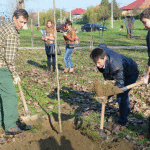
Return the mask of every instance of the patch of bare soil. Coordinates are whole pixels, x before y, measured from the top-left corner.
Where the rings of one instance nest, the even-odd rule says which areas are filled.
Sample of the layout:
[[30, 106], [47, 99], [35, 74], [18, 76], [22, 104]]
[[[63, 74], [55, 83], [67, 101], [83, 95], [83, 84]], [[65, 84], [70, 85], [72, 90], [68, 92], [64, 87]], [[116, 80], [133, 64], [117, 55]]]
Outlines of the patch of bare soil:
[[14, 136], [14, 140], [3, 145], [1, 145], [1, 149], [4, 150], [103, 150], [101, 149], [108, 150], [106, 149], [115, 150], [132, 150], [134, 149], [132, 145], [121, 139], [119, 139], [115, 141], [105, 141], [101, 139], [100, 142], [95, 143], [95, 142], [90, 139], [86, 136], [82, 135], [80, 131], [79, 130], [75, 130], [74, 121], [73, 119], [68, 120], [62, 122], [62, 126], [63, 132], [58, 134], [59, 130], [59, 126], [58, 122], [54, 121], [51, 121], [44, 119], [41, 120], [37, 120], [39, 121], [33, 123], [32, 125], [35, 129], [31, 131], [24, 131], [24, 132]]

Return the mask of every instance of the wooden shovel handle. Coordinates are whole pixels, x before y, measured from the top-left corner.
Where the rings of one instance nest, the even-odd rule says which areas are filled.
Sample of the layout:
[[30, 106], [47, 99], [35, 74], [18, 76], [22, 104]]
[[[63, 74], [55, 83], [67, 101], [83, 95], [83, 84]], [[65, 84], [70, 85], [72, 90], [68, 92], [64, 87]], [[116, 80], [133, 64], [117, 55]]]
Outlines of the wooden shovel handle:
[[143, 80], [140, 81], [135, 83], [134, 83], [125, 87], [121, 88], [122, 91], [125, 91], [139, 85], [143, 84]]
[[[102, 102], [102, 105], [101, 116], [100, 129], [100, 133], [102, 136], [103, 132], [104, 121], [105, 107], [105, 102]], [[107, 99], [107, 96], [104, 98]]]
[[[107, 98], [109, 97], [105, 96], [104, 98], [104, 102], [103, 100], [102, 105], [101, 116], [100, 129], [99, 134], [102, 135], [103, 135], [103, 131], [104, 121], [105, 107], [105, 103], [107, 102]], [[106, 85], [106, 81], [104, 81], [104, 85]]]
[[26, 115], [29, 115], [29, 111], [27, 107], [27, 106], [24, 95], [23, 94], [21, 86], [19, 81], [18, 80], [18, 85], [21, 96], [23, 103]]

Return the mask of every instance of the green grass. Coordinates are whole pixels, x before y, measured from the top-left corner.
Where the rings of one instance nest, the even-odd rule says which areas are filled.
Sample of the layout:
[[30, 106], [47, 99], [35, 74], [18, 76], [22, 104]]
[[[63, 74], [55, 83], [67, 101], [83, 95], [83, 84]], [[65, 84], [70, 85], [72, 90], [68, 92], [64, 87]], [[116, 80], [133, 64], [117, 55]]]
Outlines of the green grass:
[[[145, 39], [147, 34], [147, 30], [144, 29], [143, 25], [140, 20], [135, 20], [135, 27], [133, 31], [133, 38], [130, 39], [126, 38], [127, 32], [127, 28], [126, 30], [125, 24], [123, 20], [114, 20], [113, 25], [113, 29], [111, 29], [111, 22], [109, 21], [107, 21], [105, 25], [108, 29], [108, 30], [103, 32], [103, 39], [102, 36], [102, 31], [100, 31], [92, 32], [93, 41], [94, 46], [97, 46], [102, 42], [106, 43], [109, 46], [145, 46], [146, 44], [146, 43]], [[28, 30], [22, 30], [20, 31], [21, 39], [21, 47], [28, 46], [26, 47], [31, 46], [31, 29], [30, 26]], [[80, 39], [80, 45], [83, 46], [90, 46], [91, 32], [80, 32], [82, 33], [77, 33], [77, 35]], [[34, 37], [34, 47], [38, 47], [38, 46], [42, 47], [44, 46], [44, 42], [41, 39], [41, 35], [42, 37], [40, 30], [38, 31], [36, 26], [33, 27]], [[59, 45], [64, 47], [65, 45], [65, 43], [62, 34], [58, 32], [57, 34], [58, 42]], [[82, 30], [81, 29], [82, 24], [75, 24], [74, 22], [73, 26], [77, 28], [78, 30]], [[124, 26], [124, 30], [120, 30], [120, 26], [122, 25]], [[43, 29], [44, 27], [45, 26], [41, 26], [40, 29]]]

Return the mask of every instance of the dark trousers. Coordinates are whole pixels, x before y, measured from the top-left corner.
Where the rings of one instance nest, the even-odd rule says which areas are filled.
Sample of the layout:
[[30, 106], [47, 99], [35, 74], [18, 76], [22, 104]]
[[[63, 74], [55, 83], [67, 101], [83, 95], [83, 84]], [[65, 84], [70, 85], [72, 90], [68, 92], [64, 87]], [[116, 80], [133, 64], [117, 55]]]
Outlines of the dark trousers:
[[[119, 113], [119, 118], [118, 122], [122, 124], [126, 123], [128, 120], [128, 112], [130, 111], [130, 107], [129, 96], [128, 94], [131, 89], [130, 89], [126, 91], [125, 92], [117, 95], [117, 98], [119, 106], [119, 111], [120, 115]], [[135, 83], [138, 77], [139, 73], [138, 69], [137, 72], [132, 76], [127, 78], [126, 76], [125, 80], [124, 85], [125, 86]]]
[[49, 55], [50, 48], [55, 44], [51, 44], [49, 45], [45, 44], [45, 49], [47, 57], [47, 62], [51, 62], [51, 58], [54, 63], [55, 63], [55, 55]]
[[148, 122], [149, 127], [148, 128], [150, 134], [150, 116], [149, 118], [149, 124]]

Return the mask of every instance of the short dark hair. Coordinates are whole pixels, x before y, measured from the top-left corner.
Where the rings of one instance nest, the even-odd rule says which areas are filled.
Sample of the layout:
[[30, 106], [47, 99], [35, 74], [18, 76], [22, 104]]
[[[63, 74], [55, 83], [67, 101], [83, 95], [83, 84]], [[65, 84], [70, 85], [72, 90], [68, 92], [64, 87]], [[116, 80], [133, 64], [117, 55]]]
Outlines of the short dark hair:
[[106, 55], [106, 53], [103, 49], [98, 47], [98, 48], [93, 49], [90, 55], [90, 57], [95, 63], [99, 60], [97, 59], [104, 59], [104, 58]]
[[65, 25], [67, 25], [67, 24], [72, 26], [72, 22], [68, 19], [66, 19]]
[[143, 17], [144, 18], [150, 19], [150, 7], [146, 9], [140, 14], [140, 19], [142, 22]]
[[15, 16], [17, 20], [19, 17], [19, 16], [23, 16], [24, 18], [28, 20], [29, 14], [28, 16], [28, 12], [24, 9], [19, 9], [15, 11], [13, 15], [13, 18]]

